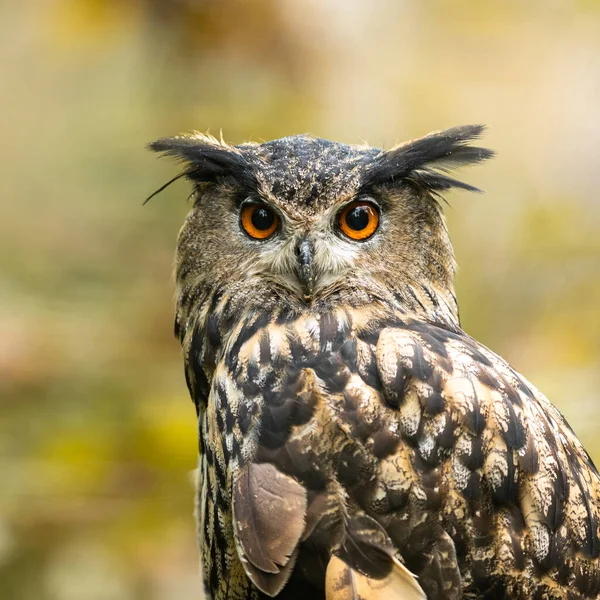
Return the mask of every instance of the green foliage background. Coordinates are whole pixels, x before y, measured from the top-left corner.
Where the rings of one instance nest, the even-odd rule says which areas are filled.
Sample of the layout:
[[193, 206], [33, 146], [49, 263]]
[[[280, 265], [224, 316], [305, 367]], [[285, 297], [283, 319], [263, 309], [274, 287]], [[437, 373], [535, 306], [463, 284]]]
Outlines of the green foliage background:
[[146, 141], [190, 129], [222, 131], [228, 141], [259, 140], [308, 131], [320, 136], [384, 146], [456, 124], [484, 122], [490, 127], [485, 143], [499, 152], [496, 161], [464, 174], [467, 180], [487, 190], [486, 196], [451, 195], [448, 216], [461, 270], [457, 282], [465, 329], [511, 361], [564, 412], [596, 460], [600, 459], [598, 390], [600, 386], [600, 112], [600, 2], [589, 0], [467, 1], [369, 0], [6, 0], [0, 4], [0, 116], [2, 122], [0, 232], [0, 600], [181, 600], [200, 598], [190, 476], [196, 457], [196, 427], [172, 330], [173, 283], [171, 275], [174, 240], [187, 208], [188, 188], [181, 181], [142, 209], [142, 200], [177, 171], [144, 151]]

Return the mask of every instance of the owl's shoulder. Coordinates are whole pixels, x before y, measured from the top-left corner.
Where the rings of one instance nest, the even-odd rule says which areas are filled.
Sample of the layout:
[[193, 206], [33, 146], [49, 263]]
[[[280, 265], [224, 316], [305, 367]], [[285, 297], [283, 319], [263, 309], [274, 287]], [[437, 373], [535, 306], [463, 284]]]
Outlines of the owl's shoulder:
[[[496, 530], [496, 567], [489, 562], [480, 568], [488, 576], [491, 569], [503, 570], [519, 569], [545, 573], [563, 585], [575, 585], [581, 592], [600, 591], [598, 560], [600, 556], [600, 478], [592, 461], [560, 412], [532, 385], [503, 359], [463, 332], [449, 330], [434, 324], [408, 321], [390, 324], [379, 331], [374, 349], [382, 399], [390, 409], [386, 414], [398, 424], [400, 435], [411, 447], [415, 480], [422, 482], [426, 473], [436, 473], [431, 479], [445, 497], [442, 510], [452, 537], [485, 536]], [[471, 515], [465, 519], [457, 519], [456, 514]], [[474, 552], [469, 560], [478, 561]]]

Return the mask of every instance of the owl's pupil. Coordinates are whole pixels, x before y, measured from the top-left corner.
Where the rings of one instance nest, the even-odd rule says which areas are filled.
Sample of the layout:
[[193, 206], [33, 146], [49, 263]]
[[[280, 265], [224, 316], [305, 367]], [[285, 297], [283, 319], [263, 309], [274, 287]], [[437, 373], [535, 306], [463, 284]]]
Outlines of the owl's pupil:
[[358, 206], [351, 209], [346, 215], [345, 219], [347, 224], [349, 228], [356, 231], [360, 231], [364, 229], [368, 226], [369, 222], [369, 213], [367, 208], [363, 206]]
[[272, 212], [265, 208], [257, 208], [252, 214], [251, 220], [253, 225], [256, 229], [261, 231], [269, 229], [273, 224], [274, 220], [274, 216]]

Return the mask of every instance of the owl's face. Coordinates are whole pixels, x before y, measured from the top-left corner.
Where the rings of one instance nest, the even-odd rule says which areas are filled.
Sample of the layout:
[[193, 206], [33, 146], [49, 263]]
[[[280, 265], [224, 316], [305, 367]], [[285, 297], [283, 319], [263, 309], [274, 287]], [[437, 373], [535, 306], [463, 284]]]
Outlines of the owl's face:
[[[275, 303], [296, 311], [326, 307], [343, 301], [355, 306], [376, 301], [415, 304], [423, 294], [441, 295], [450, 313], [456, 309], [452, 289], [454, 258], [440, 206], [432, 195], [453, 185], [466, 186], [430, 169], [436, 158], [431, 156], [422, 165], [422, 154], [440, 151], [429, 137], [387, 152], [367, 147], [355, 147], [303, 136], [233, 147], [204, 136], [191, 136], [155, 142], [153, 149], [177, 155], [187, 161], [186, 176], [196, 184], [195, 203], [179, 235], [177, 260], [180, 294], [199, 294], [207, 299], [212, 294], [228, 294], [241, 309], [259, 309]], [[485, 158], [485, 151], [461, 145], [461, 140], [453, 139], [455, 162], [461, 162], [461, 150], [470, 160]], [[453, 162], [447, 148], [441, 148], [445, 163]], [[419, 159], [419, 164], [404, 164]]]

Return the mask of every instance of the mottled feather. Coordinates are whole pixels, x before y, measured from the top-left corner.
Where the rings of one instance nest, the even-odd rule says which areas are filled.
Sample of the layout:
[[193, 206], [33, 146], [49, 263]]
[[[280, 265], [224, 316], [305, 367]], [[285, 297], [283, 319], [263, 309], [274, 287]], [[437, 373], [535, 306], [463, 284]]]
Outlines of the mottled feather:
[[[186, 380], [198, 412], [200, 440], [200, 488], [197, 501], [198, 536], [208, 597], [214, 600], [281, 600], [486, 599], [586, 600], [600, 597], [600, 479], [592, 462], [566, 421], [544, 396], [505, 361], [467, 335], [460, 326], [453, 284], [455, 261], [441, 209], [435, 196], [452, 187], [474, 189], [446, 174], [450, 169], [489, 158], [492, 152], [469, 144], [482, 133], [482, 126], [465, 126], [427, 136], [387, 151], [301, 136], [235, 147], [205, 136], [186, 136], [158, 141], [151, 148], [184, 160], [186, 176], [195, 184], [196, 201], [179, 236], [177, 255], [178, 298], [175, 331], [183, 346]], [[382, 222], [371, 239], [358, 243], [345, 240], [335, 224], [342, 207], [358, 198], [375, 202]], [[276, 234], [264, 243], [249, 239], [239, 228], [240, 203], [251, 199], [273, 208], [282, 223]], [[310, 240], [313, 249], [314, 294], [307, 299], [298, 283], [298, 240]]]

